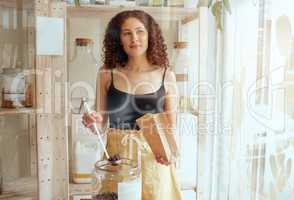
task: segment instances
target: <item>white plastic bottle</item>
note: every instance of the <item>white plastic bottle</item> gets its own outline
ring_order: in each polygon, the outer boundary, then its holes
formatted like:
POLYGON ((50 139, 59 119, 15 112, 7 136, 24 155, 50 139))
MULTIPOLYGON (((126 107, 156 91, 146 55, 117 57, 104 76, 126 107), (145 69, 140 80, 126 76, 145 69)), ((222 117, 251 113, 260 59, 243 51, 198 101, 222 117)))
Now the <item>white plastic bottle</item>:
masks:
MULTIPOLYGON (((103 154, 103 149, 99 141, 98 136, 91 133, 89 129, 85 128, 81 121, 82 115, 80 114, 72 114, 72 126, 73 152, 73 158, 72 175, 74 183, 91 183, 92 179, 92 174, 95 167, 94 166, 97 161, 102 160, 103 154)), ((106 137, 102 137, 105 144, 106 140, 106 137)))

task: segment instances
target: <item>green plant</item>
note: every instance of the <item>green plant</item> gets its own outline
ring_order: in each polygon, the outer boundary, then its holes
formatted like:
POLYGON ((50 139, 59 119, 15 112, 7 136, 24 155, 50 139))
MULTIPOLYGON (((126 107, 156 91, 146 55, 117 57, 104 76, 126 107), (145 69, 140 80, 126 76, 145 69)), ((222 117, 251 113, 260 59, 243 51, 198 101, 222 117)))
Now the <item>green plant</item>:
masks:
MULTIPOLYGON (((230 15, 231 13, 231 9, 230 0, 208 0, 207 3, 208 8, 210 8, 213 15, 215 19, 217 29, 221 31, 223 30, 222 17, 223 11, 227 11, 230 15)), ((202 2, 203 1, 199 1, 198 7, 201 6, 202 2)))

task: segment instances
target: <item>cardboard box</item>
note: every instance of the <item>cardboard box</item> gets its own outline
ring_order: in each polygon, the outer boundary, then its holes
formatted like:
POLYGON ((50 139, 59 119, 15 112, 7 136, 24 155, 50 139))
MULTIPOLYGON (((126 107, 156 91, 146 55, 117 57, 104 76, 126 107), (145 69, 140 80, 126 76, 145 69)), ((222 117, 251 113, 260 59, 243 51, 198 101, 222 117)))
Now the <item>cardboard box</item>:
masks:
POLYGON ((170 125, 168 121, 167 115, 166 113, 162 113, 152 114, 148 113, 136 120, 136 121, 138 125, 142 131, 144 136, 150 147, 154 155, 159 155, 164 159, 167 161, 172 162, 176 160, 179 156, 179 150, 176 142, 174 130, 170 125))

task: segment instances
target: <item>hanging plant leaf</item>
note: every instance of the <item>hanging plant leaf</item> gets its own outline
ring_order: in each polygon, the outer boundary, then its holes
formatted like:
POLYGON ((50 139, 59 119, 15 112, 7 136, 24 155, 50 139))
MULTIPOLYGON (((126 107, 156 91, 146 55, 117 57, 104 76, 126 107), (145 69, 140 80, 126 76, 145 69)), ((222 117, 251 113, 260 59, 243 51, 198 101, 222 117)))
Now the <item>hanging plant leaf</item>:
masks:
POLYGON ((223 0, 223 3, 225 8, 229 13, 230 14, 231 14, 231 10, 230 1, 228 0, 223 0))
POLYGON ((80 0, 75 0, 74 3, 75 1, 75 6, 78 6, 79 8, 80 4, 80 0))
POLYGON ((212 5, 211 11, 212 9, 212 14, 214 15, 216 23, 217 29, 221 30, 221 32, 223 28, 222 27, 222 15, 223 3, 220 1, 216 2, 212 5))
POLYGON ((208 8, 210 8, 212 4, 213 0, 208 0, 208 8))
POLYGON ((199 0, 197 4, 197 8, 204 7, 208 7, 209 8, 213 1, 214 0, 199 0))

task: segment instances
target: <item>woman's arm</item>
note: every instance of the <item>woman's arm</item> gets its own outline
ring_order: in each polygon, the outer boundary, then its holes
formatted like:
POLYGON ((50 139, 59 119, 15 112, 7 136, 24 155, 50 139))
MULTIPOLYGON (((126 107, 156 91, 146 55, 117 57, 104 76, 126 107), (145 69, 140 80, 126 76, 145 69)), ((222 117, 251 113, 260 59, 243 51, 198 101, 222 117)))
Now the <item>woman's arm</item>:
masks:
POLYGON ((110 83, 111 79, 111 75, 110 70, 107 69, 103 67, 101 67, 98 72, 97 74, 96 89, 96 112, 85 113, 83 116, 82 121, 84 125, 88 128, 92 128, 91 127, 93 123, 97 123, 97 127, 104 132, 104 128, 106 128, 108 115, 107 114, 107 93, 110 83))
POLYGON ((168 69, 166 72, 166 75, 164 83, 166 94, 164 98, 164 111, 167 115, 169 122, 169 127, 171 128, 175 128, 176 124, 177 105, 178 103, 178 90, 176 82, 176 78, 175 73, 168 69))
MULTIPOLYGON (((166 72, 165 80, 164 81, 164 85, 166 93, 166 94, 164 97, 164 112, 166 113, 168 121, 168 128, 175 129, 176 127, 176 120, 178 96, 178 91, 176 83, 176 79, 175 75, 172 71, 168 69, 166 72)), ((164 165, 168 165, 171 164, 171 163, 165 160, 159 155, 155 155, 157 162, 158 162, 164 165)))
POLYGON ((111 72, 110 70, 105 68, 106 67, 101 67, 98 72, 97 76, 96 87, 96 109, 97 113, 101 114, 102 118, 102 123, 99 125, 102 130, 106 127, 108 118, 107 109, 107 94, 111 81, 111 72))

